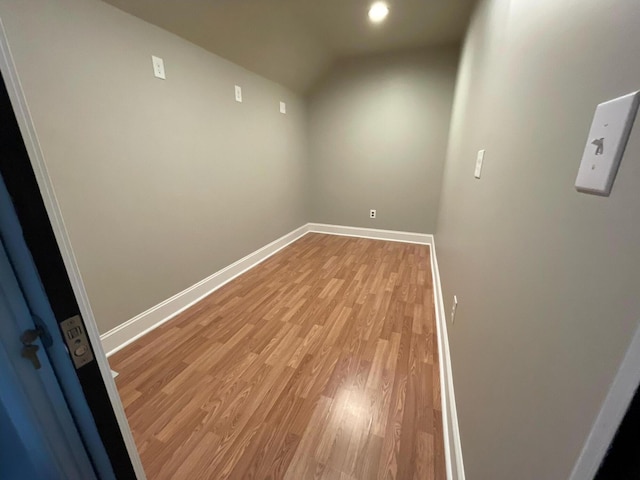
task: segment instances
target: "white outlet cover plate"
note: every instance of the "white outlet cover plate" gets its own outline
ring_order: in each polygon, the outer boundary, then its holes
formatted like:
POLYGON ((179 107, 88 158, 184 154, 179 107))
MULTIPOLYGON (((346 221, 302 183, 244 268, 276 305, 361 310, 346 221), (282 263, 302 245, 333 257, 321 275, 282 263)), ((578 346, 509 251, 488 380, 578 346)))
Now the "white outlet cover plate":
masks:
POLYGON ((152 55, 152 61, 154 72, 154 77, 162 79, 166 79, 163 59, 159 57, 155 56, 152 55))
POLYGON ((578 191, 605 196, 609 195, 631 131, 640 99, 640 92, 635 92, 601 104, 596 109, 576 180, 575 186, 578 191))
POLYGON ((242 98, 242 89, 239 85, 235 85, 235 100, 240 103, 242 103, 243 99, 242 98))
POLYGON ((484 159, 485 151, 484 149, 478 151, 476 161, 474 175, 476 179, 480 179, 481 177, 482 168, 484 159))
POLYGON ((280 104, 280 113, 285 114, 286 114, 286 103, 281 101, 280 104))

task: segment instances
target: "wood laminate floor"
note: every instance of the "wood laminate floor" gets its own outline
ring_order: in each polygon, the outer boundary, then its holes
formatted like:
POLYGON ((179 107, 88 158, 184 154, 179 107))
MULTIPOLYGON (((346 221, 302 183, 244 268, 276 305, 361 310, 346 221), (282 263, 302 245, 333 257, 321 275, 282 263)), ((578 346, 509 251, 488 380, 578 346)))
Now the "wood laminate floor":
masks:
POLYGON ((109 358, 112 368, 121 373, 116 381, 148 479, 336 479, 445 479, 438 361, 434 316, 433 293, 428 246, 315 234, 309 234, 217 291, 193 307, 109 358))

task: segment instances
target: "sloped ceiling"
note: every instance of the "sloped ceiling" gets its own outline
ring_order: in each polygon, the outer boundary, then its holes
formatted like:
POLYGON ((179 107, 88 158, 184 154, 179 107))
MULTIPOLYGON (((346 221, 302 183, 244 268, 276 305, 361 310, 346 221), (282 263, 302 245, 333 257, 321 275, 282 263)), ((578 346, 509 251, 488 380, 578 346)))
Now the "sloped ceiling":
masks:
POLYGON ((390 13, 385 23, 374 25, 368 21, 367 12, 372 1, 360 0, 103 0, 112 5, 184 38, 235 63, 299 92, 305 93, 331 65, 335 60, 343 57, 402 49, 442 45, 460 42, 465 31, 475 0, 389 0, 390 13))

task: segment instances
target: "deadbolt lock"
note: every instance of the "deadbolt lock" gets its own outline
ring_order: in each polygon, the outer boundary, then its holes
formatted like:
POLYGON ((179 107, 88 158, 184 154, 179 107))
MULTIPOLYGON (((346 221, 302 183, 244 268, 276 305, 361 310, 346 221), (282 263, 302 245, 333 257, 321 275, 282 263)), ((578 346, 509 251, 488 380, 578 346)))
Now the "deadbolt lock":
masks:
POLYGON ((60 323, 60 327, 62 331, 67 346, 76 369, 78 369, 93 360, 94 358, 82 320, 80 316, 76 315, 67 319, 60 323))

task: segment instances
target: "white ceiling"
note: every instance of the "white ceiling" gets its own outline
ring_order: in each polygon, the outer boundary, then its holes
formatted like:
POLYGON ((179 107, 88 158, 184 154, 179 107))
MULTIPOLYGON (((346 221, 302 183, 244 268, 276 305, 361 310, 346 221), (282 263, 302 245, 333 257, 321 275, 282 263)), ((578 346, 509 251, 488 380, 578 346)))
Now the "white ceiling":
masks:
POLYGON ((475 0, 388 0, 390 13, 386 21, 377 25, 368 22, 367 12, 372 0, 122 0, 104 0, 112 5, 180 36, 237 64, 300 92, 307 91, 336 59, 347 56, 376 53, 399 49, 444 45, 460 42, 465 31, 475 0))

